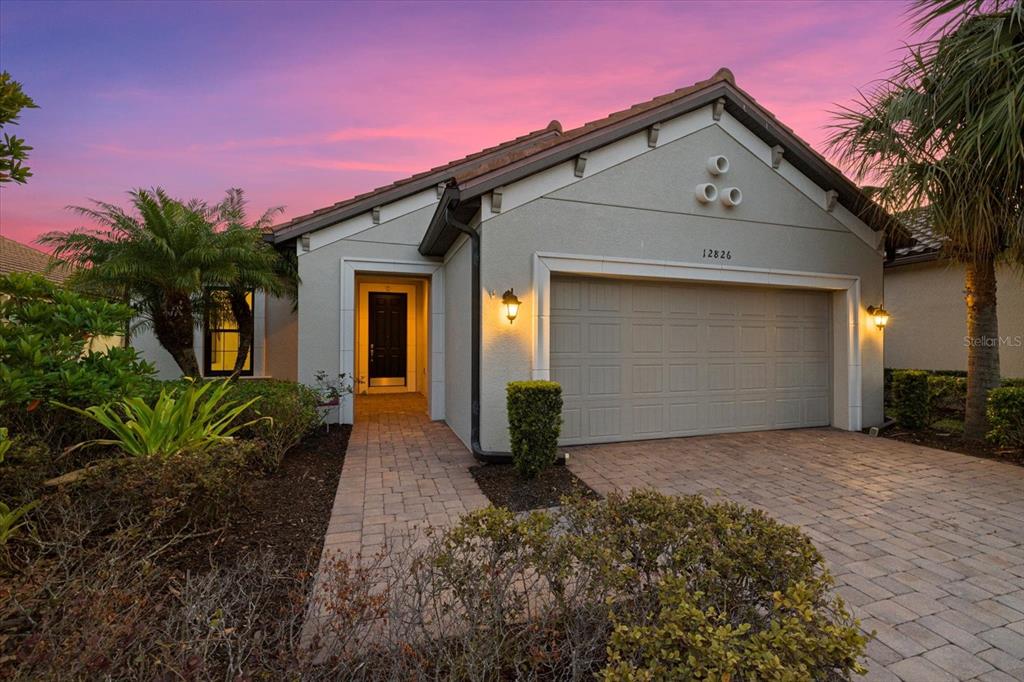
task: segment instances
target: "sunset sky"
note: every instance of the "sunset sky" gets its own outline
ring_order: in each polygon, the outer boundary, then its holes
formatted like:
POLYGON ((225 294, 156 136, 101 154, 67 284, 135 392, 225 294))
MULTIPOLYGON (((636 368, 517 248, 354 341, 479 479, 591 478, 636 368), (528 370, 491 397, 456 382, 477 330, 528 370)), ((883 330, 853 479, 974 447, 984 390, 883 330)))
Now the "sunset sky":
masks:
POLYGON ((244 187, 255 211, 285 205, 285 217, 298 215, 537 128, 556 117, 567 128, 710 76, 721 65, 732 69, 739 85, 822 152, 831 110, 882 75, 912 38, 901 2, 488 3, 174 2, 166 3, 14 2, 0 2, 0 67, 22 83, 41 108, 24 112, 16 132, 33 146, 30 183, 0 188, 0 233, 27 243, 49 229, 71 229, 82 222, 64 207, 96 199, 123 204, 127 189, 160 185, 181 198, 218 199, 228 187, 244 187))

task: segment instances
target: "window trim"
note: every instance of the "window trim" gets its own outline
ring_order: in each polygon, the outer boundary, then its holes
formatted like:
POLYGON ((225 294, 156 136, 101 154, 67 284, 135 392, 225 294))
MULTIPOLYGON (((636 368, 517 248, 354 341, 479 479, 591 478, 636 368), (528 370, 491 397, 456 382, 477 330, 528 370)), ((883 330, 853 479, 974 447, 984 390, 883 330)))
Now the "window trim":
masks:
MULTIPOLYGON (((211 370, 212 358, 211 353, 213 333, 227 333, 234 332, 240 334, 240 328, 232 329, 211 329, 210 324, 209 303, 204 313, 203 328, 203 377, 224 377, 233 375, 233 370, 211 370)), ((253 347, 249 348, 248 368, 241 371, 238 376, 254 376, 254 370, 255 364, 253 354, 255 343, 255 309, 256 295, 255 290, 249 290, 252 302, 251 306, 253 313, 253 347)), ((213 291, 228 291, 228 287, 206 287, 205 295, 208 299, 213 291)))

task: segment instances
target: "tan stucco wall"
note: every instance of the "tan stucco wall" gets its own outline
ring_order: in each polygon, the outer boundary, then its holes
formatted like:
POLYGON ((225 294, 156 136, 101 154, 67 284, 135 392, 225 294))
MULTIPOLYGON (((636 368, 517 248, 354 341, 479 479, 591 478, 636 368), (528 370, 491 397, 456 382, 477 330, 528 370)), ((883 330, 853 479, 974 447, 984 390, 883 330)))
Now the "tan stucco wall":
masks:
MULTIPOLYGON (((859 276, 863 305, 881 300, 882 256, 720 128, 711 126, 506 212, 488 217, 483 223, 482 281, 485 292, 482 424, 482 442, 486 449, 508 449, 504 387, 508 381, 530 379, 533 335, 531 320, 535 298, 532 288, 532 260, 535 252, 702 263, 702 249, 709 248, 732 251, 728 265, 859 276), (710 181, 704 163, 712 154, 725 154, 733 165, 727 177, 717 181, 720 186, 735 185, 744 191, 744 203, 736 209, 726 209, 719 203, 705 205, 695 202, 693 189, 697 183, 710 181), (501 316, 500 293, 512 286, 523 301, 517 321, 511 325, 501 316)), ((861 342, 863 422, 866 426, 882 422, 883 367, 881 333, 863 324, 861 342)))
MULTIPOLYGON (((966 305, 964 299, 964 271, 962 266, 943 260, 888 268, 885 272, 885 305, 891 316, 885 335, 885 363, 886 367, 966 371, 966 305)), ((1004 265, 997 268, 997 307, 1000 337, 1005 341, 1000 347, 1000 369, 1004 377, 1024 377, 1024 279, 1019 272, 1004 265)))

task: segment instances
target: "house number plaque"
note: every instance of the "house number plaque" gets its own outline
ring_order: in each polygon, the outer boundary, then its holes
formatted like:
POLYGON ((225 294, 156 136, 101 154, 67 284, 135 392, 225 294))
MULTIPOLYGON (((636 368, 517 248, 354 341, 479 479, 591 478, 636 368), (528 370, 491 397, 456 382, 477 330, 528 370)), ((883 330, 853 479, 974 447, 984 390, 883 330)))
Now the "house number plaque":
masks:
POLYGON ((727 260, 731 260, 731 250, 709 249, 704 249, 701 256, 706 259, 727 260))

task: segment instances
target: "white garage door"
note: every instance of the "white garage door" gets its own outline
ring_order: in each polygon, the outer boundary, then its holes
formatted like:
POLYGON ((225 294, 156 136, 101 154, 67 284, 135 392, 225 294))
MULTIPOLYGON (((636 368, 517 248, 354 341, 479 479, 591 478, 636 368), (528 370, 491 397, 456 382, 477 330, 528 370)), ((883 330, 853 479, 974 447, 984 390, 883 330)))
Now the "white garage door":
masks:
POLYGON ((573 277, 552 279, 551 308, 551 378, 563 385, 564 402, 562 444, 572 444, 669 437, 711 433, 818 426, 830 424, 830 310, 828 294, 815 291, 573 277))

